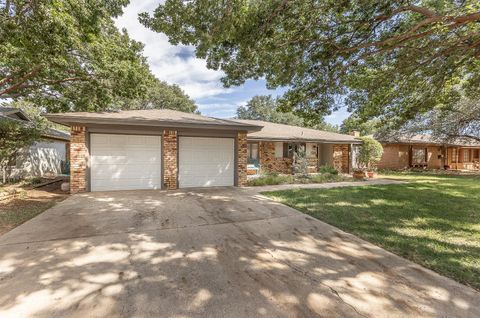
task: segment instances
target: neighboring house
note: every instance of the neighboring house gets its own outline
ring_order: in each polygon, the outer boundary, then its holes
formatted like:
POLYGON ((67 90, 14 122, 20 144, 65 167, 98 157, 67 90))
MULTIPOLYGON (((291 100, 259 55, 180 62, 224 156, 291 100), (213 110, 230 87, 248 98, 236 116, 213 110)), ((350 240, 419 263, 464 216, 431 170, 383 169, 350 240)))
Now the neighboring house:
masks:
POLYGON ((418 167, 418 168, 437 169, 474 170, 480 170, 480 142, 476 142, 459 139, 455 141, 447 143, 438 142, 429 135, 415 135, 409 138, 402 138, 387 140, 379 140, 382 144, 384 151, 382 158, 378 165, 378 168, 385 169, 402 169, 418 167))
POLYGON ((344 173, 350 173, 352 162, 352 146, 361 144, 361 141, 357 139, 353 136, 295 126, 274 123, 256 120, 234 120, 241 123, 262 126, 263 128, 259 131, 247 134, 248 159, 250 164, 257 166, 263 171, 268 172, 275 172, 288 174, 292 174, 293 154, 300 149, 306 152, 309 173, 318 172, 319 166, 331 166, 344 173))
POLYGON ((213 118, 189 113, 162 109, 164 110, 140 110, 94 113, 69 113, 44 115, 51 121, 71 126, 71 192, 135 189, 171 189, 195 187, 224 186, 246 186, 248 156, 253 157, 255 141, 260 146, 260 164, 264 158, 265 166, 289 172, 288 164, 292 152, 299 146, 305 146, 312 155, 312 166, 316 167, 323 164, 336 166, 345 171, 349 171, 349 145, 358 142, 353 137, 290 126, 281 125, 272 131, 265 122, 246 122, 213 118), (282 144, 280 148, 275 148, 275 142, 282 144), (257 134, 265 129, 266 135, 257 134))
MULTIPOLYGON (((18 154, 14 166, 10 167, 9 177, 14 179, 50 175, 58 175, 63 173, 68 160, 70 135, 68 133, 53 129, 49 129, 42 135, 42 139, 36 142, 27 149, 25 149, 18 154)), ((0 120, 16 120, 27 124, 31 121, 27 115, 21 110, 16 108, 0 107, 0 120)))

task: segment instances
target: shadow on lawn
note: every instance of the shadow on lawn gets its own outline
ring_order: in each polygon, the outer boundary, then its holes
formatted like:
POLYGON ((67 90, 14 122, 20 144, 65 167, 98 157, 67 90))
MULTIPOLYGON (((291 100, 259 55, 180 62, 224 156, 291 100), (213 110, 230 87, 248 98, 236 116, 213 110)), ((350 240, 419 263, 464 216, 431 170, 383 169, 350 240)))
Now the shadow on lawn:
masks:
POLYGON ((272 192, 267 194, 286 204, 299 209, 310 215, 381 246, 389 250, 480 290, 480 233, 477 226, 480 222, 480 202, 478 195, 480 188, 479 178, 460 176, 431 177, 432 184, 422 182, 409 184, 362 187, 347 189, 312 190, 308 189, 289 192, 272 192), (469 183, 449 183, 453 180, 467 180, 469 183))
MULTIPOLYGON (((160 193, 152 191, 142 195, 127 193, 94 194, 72 197, 38 219, 52 227, 40 229, 32 222, 22 233, 26 240, 41 236, 51 240, 21 244, 6 240, 0 243, 0 317, 100 316, 111 317, 150 316, 212 317, 345 316, 409 316, 478 315, 479 294, 446 280, 439 284, 439 278, 416 266, 352 236, 258 196, 247 197, 234 190, 228 191, 205 190, 201 192, 160 193), (75 239, 62 240, 66 234, 75 239)), ((299 201, 304 194, 300 190, 299 201)))

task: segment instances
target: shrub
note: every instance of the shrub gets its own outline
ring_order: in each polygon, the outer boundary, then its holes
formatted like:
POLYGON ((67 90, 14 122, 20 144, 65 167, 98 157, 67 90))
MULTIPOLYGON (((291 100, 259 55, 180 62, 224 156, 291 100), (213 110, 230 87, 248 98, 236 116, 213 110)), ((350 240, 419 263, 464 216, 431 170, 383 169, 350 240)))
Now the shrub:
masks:
POLYGON ((367 169, 373 169, 380 160, 383 154, 383 148, 381 144, 377 141, 372 138, 368 137, 362 137, 361 139, 363 143, 357 155, 357 164, 360 168, 367 169))
POLYGON ((323 174, 329 174, 338 175, 339 172, 333 166, 325 165, 319 167, 319 172, 323 174))
POLYGON ((31 185, 35 185, 39 184, 43 182, 43 179, 40 177, 35 177, 31 178, 30 180, 28 180, 31 185))
POLYGON ((292 166, 293 168, 293 173, 296 175, 300 175, 307 176, 308 174, 308 161, 306 156, 306 152, 305 150, 301 150, 299 149, 294 153, 292 166))
POLYGON ((277 174, 270 173, 261 176, 257 178, 255 178, 248 180, 247 184, 250 186, 258 186, 271 185, 286 184, 291 183, 293 179, 292 176, 279 175, 277 174))
POLYGON ((311 183, 318 183, 337 182, 342 181, 345 179, 343 177, 338 175, 338 171, 337 174, 329 173, 325 173, 314 175, 312 175, 310 179, 311 183))

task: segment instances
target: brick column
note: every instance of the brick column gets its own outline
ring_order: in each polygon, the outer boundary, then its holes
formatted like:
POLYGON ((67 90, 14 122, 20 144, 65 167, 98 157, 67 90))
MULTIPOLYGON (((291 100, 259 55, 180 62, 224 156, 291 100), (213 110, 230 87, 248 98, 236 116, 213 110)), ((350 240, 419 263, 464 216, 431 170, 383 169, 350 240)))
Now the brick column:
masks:
POLYGON ((177 131, 173 130, 164 130, 163 135, 163 149, 164 175, 164 183, 168 189, 177 189, 177 173, 178 169, 177 164, 177 131))
POLYGON ((237 136, 237 186, 241 187, 247 185, 247 133, 240 132, 237 136))
POLYGON ((86 191, 86 174, 88 155, 88 150, 86 144, 86 127, 80 126, 71 126, 70 153, 70 191, 72 194, 86 191))
POLYGON ((349 145, 347 144, 337 144, 333 145, 333 166, 339 171, 345 173, 349 173, 349 145))

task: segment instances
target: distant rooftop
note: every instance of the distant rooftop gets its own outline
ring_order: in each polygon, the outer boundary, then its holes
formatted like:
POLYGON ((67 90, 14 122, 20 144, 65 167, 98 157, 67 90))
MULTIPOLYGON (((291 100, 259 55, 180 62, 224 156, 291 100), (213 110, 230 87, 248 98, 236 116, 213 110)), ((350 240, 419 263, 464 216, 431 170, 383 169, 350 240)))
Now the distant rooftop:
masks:
POLYGON ((431 135, 427 134, 416 134, 414 135, 408 136, 394 137, 390 137, 385 139, 377 138, 380 142, 387 143, 400 143, 419 144, 442 145, 458 146, 473 147, 480 147, 480 142, 477 142, 471 139, 465 138, 457 138, 453 140, 447 142, 443 142, 435 138, 431 135))

